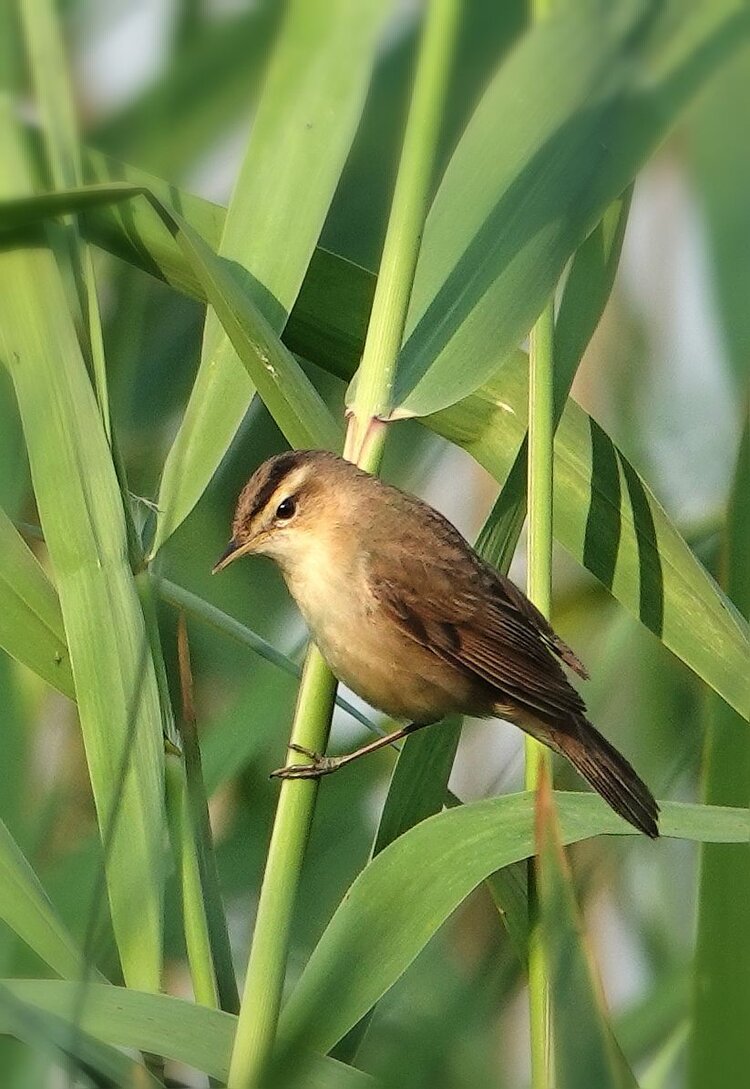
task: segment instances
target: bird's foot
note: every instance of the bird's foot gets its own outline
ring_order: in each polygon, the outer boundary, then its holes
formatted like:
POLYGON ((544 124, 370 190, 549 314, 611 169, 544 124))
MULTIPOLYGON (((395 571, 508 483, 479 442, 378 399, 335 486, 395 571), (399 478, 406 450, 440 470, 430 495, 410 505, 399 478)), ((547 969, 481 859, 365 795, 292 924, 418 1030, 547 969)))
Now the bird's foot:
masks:
POLYGON ((290 743, 288 748, 309 758, 311 762, 307 764, 290 764, 271 772, 271 778, 290 779, 317 779, 338 769, 342 762, 340 758, 324 756, 304 747, 294 743, 290 743))

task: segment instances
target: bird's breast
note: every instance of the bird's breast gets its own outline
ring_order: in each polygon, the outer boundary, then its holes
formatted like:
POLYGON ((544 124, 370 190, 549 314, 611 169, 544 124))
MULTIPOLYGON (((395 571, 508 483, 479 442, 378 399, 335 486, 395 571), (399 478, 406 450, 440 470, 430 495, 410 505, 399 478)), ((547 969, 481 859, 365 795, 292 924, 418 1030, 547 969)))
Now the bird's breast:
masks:
POLYGON ((368 590, 366 581, 351 571, 319 571, 318 577, 305 577, 298 571, 285 576, 290 590, 315 641, 336 677, 374 707, 397 719, 426 722, 435 721, 452 712, 471 711, 476 704, 475 683, 466 675, 443 662, 429 649, 417 643, 407 635, 386 615, 368 590))

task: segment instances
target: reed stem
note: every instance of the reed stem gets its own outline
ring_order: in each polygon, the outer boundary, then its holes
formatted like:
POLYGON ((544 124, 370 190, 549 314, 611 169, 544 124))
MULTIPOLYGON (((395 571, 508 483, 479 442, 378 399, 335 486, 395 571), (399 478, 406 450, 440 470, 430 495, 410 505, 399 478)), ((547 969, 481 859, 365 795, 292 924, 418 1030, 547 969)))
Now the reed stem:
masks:
MULTIPOLYGON (((553 303, 551 299, 532 330, 530 352, 529 441, 528 481, 528 567, 527 586, 528 596, 546 616, 550 616, 551 594, 552 511, 554 417, 553 384, 553 344, 554 322, 553 303)), ((532 859, 529 864, 529 958, 528 962, 532 1089, 546 1089, 551 1083, 549 973, 538 920, 534 864, 532 859)), ((533 738, 527 736, 525 744, 525 784, 528 790, 537 790, 544 768, 551 776, 551 763, 549 751, 533 738)))
MULTIPOLYGON (((460 6, 457 0, 430 0, 426 13, 403 148, 369 327, 348 427, 345 455, 370 472, 378 470, 385 440, 383 420, 387 417, 433 174, 436 150, 460 6)), ((254 936, 229 1073, 228 1089, 254 1089, 262 1083, 275 1043, 295 900, 318 788, 317 780, 286 781, 282 785, 258 908, 254 936)), ((316 752, 325 752, 337 685, 318 650, 311 646, 305 663, 292 732, 292 743, 316 752)), ((303 762, 306 758, 292 751, 290 760, 303 762)))

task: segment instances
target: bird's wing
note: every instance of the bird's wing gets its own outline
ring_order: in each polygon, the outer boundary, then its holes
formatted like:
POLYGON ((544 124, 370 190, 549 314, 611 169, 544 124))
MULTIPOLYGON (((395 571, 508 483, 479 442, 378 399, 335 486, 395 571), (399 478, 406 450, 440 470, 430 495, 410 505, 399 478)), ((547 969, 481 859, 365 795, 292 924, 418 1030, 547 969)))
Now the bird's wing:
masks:
POLYGON ((479 560, 456 532, 456 538, 443 539, 438 556, 403 550, 403 539, 396 558, 381 557, 370 565, 368 580, 372 593, 403 633, 455 667, 472 672, 497 691, 498 703, 506 701, 520 706, 536 715, 557 717, 584 713, 584 706, 577 692, 571 687, 555 655, 562 657, 554 631, 514 585, 479 560))

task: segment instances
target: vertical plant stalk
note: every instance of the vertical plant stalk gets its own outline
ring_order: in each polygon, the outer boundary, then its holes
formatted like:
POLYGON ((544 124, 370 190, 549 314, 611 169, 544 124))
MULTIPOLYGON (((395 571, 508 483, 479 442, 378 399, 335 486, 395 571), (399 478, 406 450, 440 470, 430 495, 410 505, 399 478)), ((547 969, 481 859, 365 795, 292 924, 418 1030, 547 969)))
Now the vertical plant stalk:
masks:
MULTIPOLYGON (((460 8, 459 0, 430 0, 426 13, 407 124, 376 291, 347 434, 345 455, 372 473, 379 468, 385 437, 383 418, 387 417, 426 211, 460 8)), ((252 946, 228 1079, 229 1089, 254 1089, 262 1083, 276 1038, 294 906, 318 788, 316 780, 283 781, 259 901, 252 946)), ((311 646, 305 663, 290 742, 312 751, 326 751, 337 684, 316 647, 311 646)), ((292 750, 291 762, 306 760, 292 750)))
POLYGON ((428 209, 441 122, 455 43, 460 7, 458 0, 430 0, 427 10, 399 167, 362 359, 349 402, 350 422, 344 454, 371 473, 379 469, 385 438, 385 428, 377 425, 387 418, 392 406, 392 393, 425 219, 428 209))
MULTIPOLYGON (((305 851, 309 836, 318 788, 318 780, 285 780, 281 782, 279 800, 260 895, 249 961, 228 1078, 229 1089, 241 1089, 260 1085, 274 1046, 281 1002, 293 913, 305 851)), ((290 742, 314 751, 325 751, 335 699, 336 682, 314 644, 308 651, 302 675, 290 742)), ((292 750, 290 756, 291 762, 307 759, 292 750)))
MULTIPOLYGON (((554 417, 553 375, 554 302, 550 299, 532 330, 530 345, 528 503, 528 558, 527 591, 529 597, 545 616, 549 617, 551 602, 552 509, 554 417)), ((538 915, 534 864, 533 858, 528 866, 530 920, 528 958, 529 1012, 531 1050, 531 1089, 547 1089, 550 1083, 550 980, 538 915)), ((532 737, 525 737, 525 787, 536 791, 544 779, 551 781, 551 761, 549 751, 532 737)))
MULTIPOLYGON (((215 979, 214 1004, 226 1012, 235 1013, 239 1012, 239 997, 232 959, 226 919, 222 902, 197 732, 197 721, 193 698, 193 682, 185 615, 181 610, 178 620, 178 654, 182 702, 182 714, 179 732, 182 745, 186 793, 182 813, 187 826, 183 831, 183 842, 188 845, 183 854, 187 865, 186 876, 190 877, 194 870, 200 899, 193 897, 192 902, 184 905, 187 940, 189 926, 200 935, 204 926, 208 947, 202 954, 204 962, 201 966, 202 977, 215 979), (190 916, 191 911, 196 917, 195 926, 190 916)), ((203 986, 202 993, 210 995, 209 987, 203 986)), ((196 990, 196 999, 202 1000, 196 990)))
MULTIPOLYGON (((550 298, 531 331, 530 344, 529 415, 528 438, 528 537, 527 594, 545 616, 550 617, 551 588, 554 418, 554 299, 550 298)), ((529 938, 528 945, 528 971, 531 1083, 532 1089, 548 1089, 551 1082, 550 1002, 550 981, 538 911, 535 860, 531 858, 528 865, 529 938)), ((545 783, 553 783, 550 753, 533 738, 525 737, 525 787, 537 791, 545 783)), ((531 0, 532 23, 538 23, 549 15, 553 0, 531 0)))

